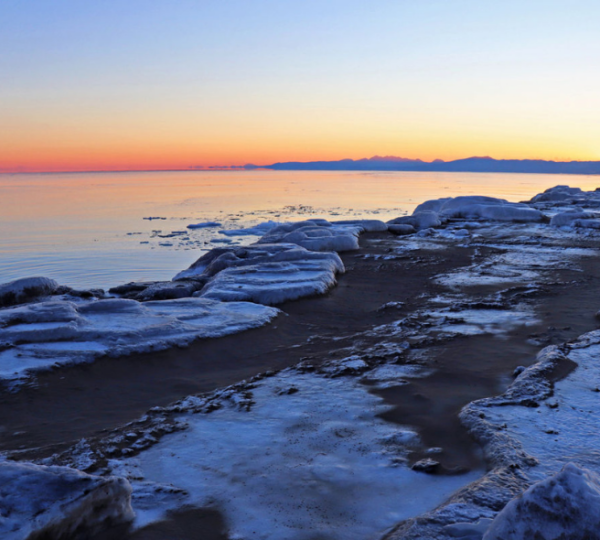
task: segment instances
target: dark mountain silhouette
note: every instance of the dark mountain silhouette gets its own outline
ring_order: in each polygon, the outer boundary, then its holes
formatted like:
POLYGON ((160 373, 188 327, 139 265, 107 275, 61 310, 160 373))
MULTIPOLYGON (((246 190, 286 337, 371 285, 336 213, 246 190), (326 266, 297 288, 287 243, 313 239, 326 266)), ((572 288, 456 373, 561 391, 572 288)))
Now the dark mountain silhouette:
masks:
POLYGON ((514 173, 565 174, 600 174, 600 161, 577 161, 563 162, 540 160, 499 160, 489 157, 473 157, 445 162, 441 160, 427 162, 392 156, 375 156, 358 160, 346 159, 335 161, 296 162, 285 162, 262 166, 258 166, 250 164, 245 166, 246 169, 263 168, 278 170, 292 170, 371 171, 417 171, 440 172, 491 172, 514 173))

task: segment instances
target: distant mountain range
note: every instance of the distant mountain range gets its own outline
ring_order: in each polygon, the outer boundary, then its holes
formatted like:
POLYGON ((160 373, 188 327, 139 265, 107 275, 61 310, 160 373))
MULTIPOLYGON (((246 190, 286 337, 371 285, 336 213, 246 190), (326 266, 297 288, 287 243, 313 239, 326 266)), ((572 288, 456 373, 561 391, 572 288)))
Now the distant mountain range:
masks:
POLYGON ((356 160, 346 159, 335 161, 296 162, 286 162, 260 166, 251 164, 245 165, 244 169, 266 168, 276 170, 373 171, 415 171, 438 172, 479 172, 561 174, 584 174, 589 175, 600 174, 600 161, 579 161, 563 162, 539 160, 497 160, 490 157, 473 157, 451 161, 436 160, 432 162, 425 162, 419 159, 415 160, 393 156, 375 157, 356 160))

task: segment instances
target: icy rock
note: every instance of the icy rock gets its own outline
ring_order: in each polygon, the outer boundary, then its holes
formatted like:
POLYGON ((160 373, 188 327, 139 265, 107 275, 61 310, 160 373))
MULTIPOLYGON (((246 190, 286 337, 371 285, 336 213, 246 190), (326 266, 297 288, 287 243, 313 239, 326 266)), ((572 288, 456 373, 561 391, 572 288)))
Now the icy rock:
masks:
POLYGON ((364 232, 382 232, 386 231, 388 227, 383 221, 379 220, 369 220, 364 219, 360 220, 339 220, 332 222, 332 225, 337 226, 346 226, 359 227, 364 232))
POLYGON ((436 201, 427 201, 416 208, 413 216, 426 211, 437 213, 442 218, 461 219, 479 219, 495 221, 524 223, 545 221, 546 217, 540 212, 524 204, 516 203, 511 203, 503 199, 481 196, 460 196, 460 197, 440 199, 436 201))
POLYGON ((190 297, 203 286, 204 282, 203 281, 199 281, 185 280, 187 281, 165 282, 157 283, 152 285, 141 292, 135 298, 140 301, 163 300, 183 298, 186 297, 190 297))
POLYGON ((52 279, 44 277, 31 277, 20 279, 0 285, 0 307, 19 304, 35 298, 52 294, 58 287, 58 283, 52 279))
POLYGON ((103 355, 118 356, 139 352, 157 351, 176 346, 184 346, 199 338, 219 337, 264 325, 278 315, 278 310, 255 304, 242 302, 224 303, 202 298, 185 298, 176 300, 153 301, 142 304, 136 301, 127 299, 111 299, 76 303, 63 300, 37 303, 0 310, 0 325, 3 341, 8 347, 0 351, 0 378, 17 379, 32 371, 47 369, 52 366, 86 362, 103 355))
POLYGON ((462 540, 481 540, 484 534, 493 520, 484 518, 472 523, 457 523, 445 526, 444 530, 450 537, 462 540))
POLYGON ((280 252, 269 259, 273 261, 254 264, 239 264, 220 271, 196 296, 224 301, 249 301, 267 305, 272 305, 312 295, 323 294, 336 284, 336 274, 345 272, 342 261, 336 253, 323 253, 313 252, 302 249, 293 249, 280 252))
POLYGON ((392 233, 399 236, 413 234, 417 231, 416 230, 413 225, 407 224, 388 224, 388 230, 392 233))
POLYGON ((438 471, 440 467, 440 463, 430 458, 425 458, 413 464, 411 468, 415 471, 422 472, 429 474, 432 474, 438 471))
POLYGON ((403 216, 395 219, 388 222, 388 225, 409 225, 417 230, 421 230, 441 226, 442 222, 437 212, 427 210, 423 210, 418 212, 416 211, 410 216, 403 216))
POLYGON ((254 244, 249 246, 241 247, 235 247, 215 248, 210 251, 201 257, 187 269, 177 274, 172 280, 176 281, 188 279, 210 278, 226 268, 261 264, 267 262, 280 262, 290 255, 282 255, 283 252, 301 250, 306 253, 307 251, 294 244, 268 244, 258 245, 254 244))
POLYGON ((359 226, 334 225, 324 220, 309 220, 301 222, 282 224, 272 229, 259 240, 256 244, 266 244, 289 243, 298 245, 312 251, 334 251, 339 252, 355 250, 359 249, 358 238, 363 229, 359 226))
POLYGON ((210 228, 221 227, 222 225, 221 223, 217 222, 207 221, 209 222, 204 222, 196 224, 191 224, 186 227, 189 229, 195 229, 210 228))
POLYGON ((528 540, 532 539, 547 540, 582 540, 598 538, 600 529, 600 477, 592 471, 578 467, 568 462, 558 474, 534 484, 519 497, 509 503, 497 516, 484 536, 483 540, 528 540))
POLYGON ((542 202, 561 202, 584 194, 580 188, 574 188, 564 185, 560 185, 547 189, 542 193, 535 196, 531 199, 531 203, 542 202))
POLYGON ((278 226, 281 223, 275 222, 270 220, 270 221, 258 224, 253 227, 238 229, 225 230, 219 231, 219 233, 228 236, 248 236, 253 235, 258 236, 262 236, 268 232, 272 229, 278 226))
POLYGON ((89 538, 100 532, 108 526, 129 522, 135 517, 131 505, 131 486, 125 479, 118 477, 103 478, 89 475, 76 470, 64 467, 49 467, 23 463, 1 462, 0 467, 0 537, 4 540, 63 539, 89 538))
POLYGON ((575 226, 574 222, 593 219, 599 217, 596 215, 588 212, 574 211, 568 211, 566 212, 559 213, 552 217, 550 221, 550 226, 561 227, 567 226, 565 227, 575 226))

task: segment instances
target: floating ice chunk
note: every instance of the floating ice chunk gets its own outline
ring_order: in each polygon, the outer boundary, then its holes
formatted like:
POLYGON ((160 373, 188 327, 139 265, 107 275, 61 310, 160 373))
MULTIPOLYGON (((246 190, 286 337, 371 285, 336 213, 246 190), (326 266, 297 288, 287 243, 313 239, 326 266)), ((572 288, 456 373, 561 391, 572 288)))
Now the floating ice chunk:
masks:
POLYGON ((485 540, 528 540, 532 539, 555 540, 563 539, 576 540, 586 540, 598 537, 600 529, 600 476, 594 472, 568 462, 559 473, 535 484, 528 489, 519 497, 508 504, 493 521, 483 538, 485 540))
POLYGON ((186 227, 189 229, 196 229, 211 228, 220 227, 223 225, 222 224, 218 222, 208 221, 207 222, 203 222, 195 224, 191 224, 186 227))
POLYGON ((125 479, 117 477, 102 478, 85 474, 76 470, 64 467, 49 467, 3 461, 0 465, 0 536, 4 540, 23 540, 37 538, 60 538, 91 537, 110 526, 133 521, 134 515, 131 505, 131 486, 125 479))
POLYGON ((52 279, 44 277, 30 277, 20 279, 0 285, 0 307, 22 303, 37 297, 49 295, 53 293, 58 287, 58 283, 52 279))
POLYGON ((335 274, 344 272, 343 264, 337 253, 318 253, 300 249, 295 249, 281 252, 269 258, 274 262, 263 262, 248 265, 240 264, 221 270, 196 296, 226 301, 242 300, 256 302, 266 305, 271 305, 308 296, 325 293, 336 284, 335 274))
POLYGON ((4 346, 0 351, 0 378, 13 379, 26 376, 29 372, 49 368, 56 365, 85 362, 106 354, 113 356, 164 349, 174 346, 184 346, 198 338, 218 337, 261 326, 267 323, 278 314, 278 310, 253 303, 224 303, 202 298, 184 298, 177 300, 152 301, 142 304, 136 301, 127 299, 111 299, 78 303, 63 301, 44 302, 0 310, 0 324, 4 346))
POLYGON ((301 222, 282 224, 272 229, 259 240, 256 244, 283 243, 292 243, 313 251, 335 251, 339 252, 359 249, 358 237, 362 230, 359 226, 350 226, 334 225, 324 220, 309 220, 301 222))
POLYGON ((251 235, 262 236, 274 228, 281 224, 274 221, 269 220, 269 221, 262 223, 256 225, 252 227, 239 229, 223 230, 219 231, 219 233, 228 236, 244 236, 251 235))

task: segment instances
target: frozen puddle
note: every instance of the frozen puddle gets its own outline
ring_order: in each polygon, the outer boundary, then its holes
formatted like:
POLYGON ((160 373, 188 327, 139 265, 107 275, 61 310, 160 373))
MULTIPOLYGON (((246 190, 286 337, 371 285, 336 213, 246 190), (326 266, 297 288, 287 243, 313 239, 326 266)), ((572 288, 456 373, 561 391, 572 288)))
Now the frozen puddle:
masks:
POLYGON ((263 380, 252 389, 250 410, 236 406, 235 402, 209 414, 187 414, 181 418, 190 425, 185 431, 165 436, 162 441, 134 458, 112 462, 119 475, 128 470, 134 487, 134 508, 138 515, 138 525, 153 519, 165 511, 163 494, 176 487, 188 493, 177 505, 214 506, 224 514, 231 538, 266 539, 352 538, 361 539, 376 538, 400 521, 433 509, 459 488, 480 477, 481 471, 457 476, 434 476, 412 471, 407 465, 406 458, 410 448, 421 446, 418 435, 411 430, 381 420, 376 416, 388 409, 381 399, 372 395, 357 381, 348 377, 330 378, 287 370, 274 377, 263 380), (149 496, 147 482, 156 483, 156 500, 149 496))

